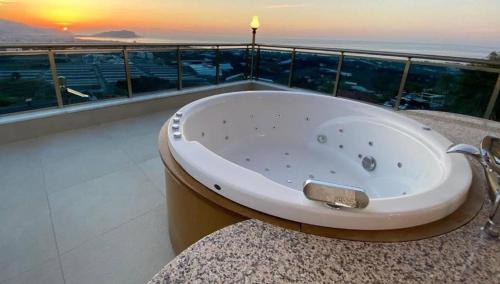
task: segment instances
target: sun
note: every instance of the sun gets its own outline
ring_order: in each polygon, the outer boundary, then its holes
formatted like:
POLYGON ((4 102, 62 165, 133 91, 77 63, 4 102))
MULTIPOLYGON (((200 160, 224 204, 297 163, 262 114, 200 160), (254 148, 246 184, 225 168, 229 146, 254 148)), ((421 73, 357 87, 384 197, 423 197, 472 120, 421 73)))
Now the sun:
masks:
POLYGON ((62 26, 62 31, 67 31, 70 29, 66 26, 64 26, 63 28, 62 26))

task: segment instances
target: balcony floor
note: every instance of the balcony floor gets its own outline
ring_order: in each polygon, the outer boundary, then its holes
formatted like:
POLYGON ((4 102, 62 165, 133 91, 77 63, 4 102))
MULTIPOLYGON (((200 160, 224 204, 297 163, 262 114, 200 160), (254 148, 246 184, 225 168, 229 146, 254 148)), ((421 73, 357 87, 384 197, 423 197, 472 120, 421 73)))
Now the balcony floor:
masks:
POLYGON ((169 242, 165 214, 165 204, 163 167, 157 151, 157 138, 160 127, 174 110, 63 132, 52 135, 0 146, 0 283, 145 283, 164 265, 175 256, 169 242))

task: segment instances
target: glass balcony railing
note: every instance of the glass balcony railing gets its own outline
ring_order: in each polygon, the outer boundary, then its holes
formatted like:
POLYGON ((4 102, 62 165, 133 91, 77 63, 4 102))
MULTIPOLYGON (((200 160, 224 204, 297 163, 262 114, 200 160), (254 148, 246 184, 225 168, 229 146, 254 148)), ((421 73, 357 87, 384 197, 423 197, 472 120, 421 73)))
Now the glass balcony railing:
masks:
POLYGON ((142 50, 138 51, 129 51, 128 54, 129 64, 131 71, 131 78, 132 92, 136 95, 157 91, 177 89, 178 85, 177 76, 178 76, 177 61, 177 54, 176 50, 160 51, 155 51, 142 50))
POLYGON ((292 78, 290 84, 291 87, 296 87, 311 90, 328 94, 333 94, 339 61, 339 56, 327 54, 318 54, 307 52, 295 52, 294 65, 292 78))
POLYGON ((110 99, 137 96, 153 92, 173 90, 246 80, 254 80, 314 91, 328 95, 349 98, 400 110, 420 109, 452 112, 500 121, 500 103, 498 97, 500 90, 500 62, 479 59, 389 52, 310 47, 256 44, 252 55, 252 44, 82 44, 0 45, 0 114, 5 114, 110 99))
POLYGON ((422 109, 444 111, 480 117, 485 113, 497 79, 498 75, 494 73, 442 66, 435 66, 416 63, 412 65, 409 71, 404 91, 402 95, 400 106, 401 109, 422 109))
POLYGON ((13 56, 7 55, 0 55, 0 114, 4 114, 50 107, 57 106, 57 100, 56 98, 47 54, 42 54, 38 55, 17 55, 13 56))
POLYGON ((219 50, 219 82, 230 82, 244 80, 248 78, 250 70, 250 51, 244 47, 239 49, 223 49, 219 50))
POLYGON ((290 72, 290 68, 292 60, 290 51, 262 50, 259 49, 257 52, 256 68, 254 72, 259 80, 267 82, 288 85, 289 78, 290 72))
POLYGON ((186 50, 181 52, 182 70, 182 87, 190 87, 203 86, 208 85, 215 84, 216 80, 216 61, 217 53, 215 49, 203 49, 199 50, 186 50))
POLYGON ((257 79, 294 87, 312 90, 331 95, 349 98, 400 110, 432 110, 456 113, 496 120, 500 120, 500 104, 497 99, 500 91, 500 62, 479 59, 373 51, 347 50, 340 49, 275 45, 258 45, 256 73, 257 79), (285 76, 292 74, 287 82, 285 76))
MULTIPOLYGON (((61 93, 64 105, 89 101, 93 101, 123 97, 127 96, 127 87, 124 63, 122 53, 117 52, 111 53, 55 53, 56 70, 59 78, 59 84, 63 87, 61 93), (76 95, 68 91, 68 89, 77 91, 84 95, 76 95)), ((138 73, 134 69, 131 74, 138 73)))
POLYGON ((400 61, 346 56, 343 61, 342 70, 340 78, 339 87, 337 95, 343 97, 359 100, 376 104, 388 106, 387 102, 392 100, 397 97, 401 79, 405 65, 405 63, 400 61))

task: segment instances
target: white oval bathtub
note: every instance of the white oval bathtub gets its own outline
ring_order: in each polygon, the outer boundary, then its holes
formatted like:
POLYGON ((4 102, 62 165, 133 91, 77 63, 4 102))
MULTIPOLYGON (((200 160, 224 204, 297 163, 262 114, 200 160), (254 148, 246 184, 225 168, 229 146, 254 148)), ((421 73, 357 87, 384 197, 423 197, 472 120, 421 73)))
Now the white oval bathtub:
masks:
POLYGON ((449 155, 445 152, 451 142, 438 133, 417 122, 391 111, 379 107, 344 99, 305 93, 277 91, 252 91, 218 95, 196 101, 185 106, 169 121, 169 144, 173 157, 191 176, 215 192, 240 204, 271 215, 299 222, 328 227, 369 230, 394 229, 416 226, 434 221, 444 217, 456 210, 465 200, 472 178, 472 173, 466 158, 460 155, 449 155), (323 202, 307 200, 302 191, 304 180, 312 179, 363 188, 371 200, 365 209, 344 209, 337 210, 326 207, 323 202), (370 172, 363 168, 361 162, 364 156, 373 156, 376 161, 376 169, 370 172))

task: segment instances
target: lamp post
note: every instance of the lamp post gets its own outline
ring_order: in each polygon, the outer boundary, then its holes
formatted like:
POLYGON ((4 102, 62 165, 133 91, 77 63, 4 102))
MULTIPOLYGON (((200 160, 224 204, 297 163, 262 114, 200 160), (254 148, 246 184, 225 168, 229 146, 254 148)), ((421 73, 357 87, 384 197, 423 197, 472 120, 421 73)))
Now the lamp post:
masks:
POLYGON ((258 16, 253 16, 252 20, 250 24, 250 28, 252 29, 252 43, 251 58, 251 62, 250 79, 253 79, 254 63, 254 58, 255 42, 256 32, 260 25, 258 16))

